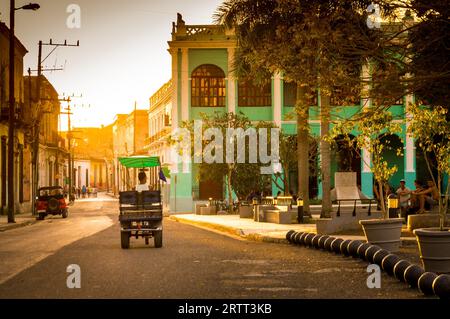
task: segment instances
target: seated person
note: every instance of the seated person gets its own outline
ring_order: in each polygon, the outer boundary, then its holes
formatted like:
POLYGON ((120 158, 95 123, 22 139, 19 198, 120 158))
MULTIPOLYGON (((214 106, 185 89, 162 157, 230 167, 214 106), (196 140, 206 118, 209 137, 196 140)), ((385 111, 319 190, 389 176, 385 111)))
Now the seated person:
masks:
POLYGON ((415 190, 411 192, 410 205, 410 209, 415 211, 419 209, 420 205, 419 200, 419 195, 416 194, 420 192, 424 189, 421 182, 417 180, 414 181, 415 189, 415 190))
POLYGON ((396 193, 399 199, 399 204, 401 211, 401 215, 404 216, 409 205, 411 190, 405 186, 406 181, 402 179, 401 181, 400 179, 400 186, 397 190, 396 193))
POLYGON ((427 188, 415 193, 416 196, 418 196, 419 202, 419 209, 418 213, 424 213, 425 211, 425 203, 429 204, 432 210, 434 206, 439 204, 439 199, 440 195, 438 190, 435 184, 432 180, 428 180, 430 181, 427 181, 428 188, 427 188))
POLYGON ((135 188, 136 191, 139 192, 145 191, 149 191, 149 187, 147 184, 147 178, 145 172, 140 172, 138 175, 139 183, 135 188))

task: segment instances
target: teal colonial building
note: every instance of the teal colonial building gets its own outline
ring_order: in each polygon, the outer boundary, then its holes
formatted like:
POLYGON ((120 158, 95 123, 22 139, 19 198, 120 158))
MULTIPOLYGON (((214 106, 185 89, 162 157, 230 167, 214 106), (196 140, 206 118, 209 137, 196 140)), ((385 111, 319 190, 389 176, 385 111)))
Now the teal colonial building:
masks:
MULTIPOLYGON (((285 132, 289 134, 296 134, 296 126, 295 117, 290 116, 294 110, 296 88, 293 84, 285 83, 281 74, 274 74, 270 85, 257 87, 251 83, 240 82, 233 74, 232 67, 236 46, 236 38, 232 31, 215 25, 186 25, 179 14, 177 22, 173 23, 172 40, 168 42, 172 61, 172 130, 176 129, 182 121, 197 119, 200 113, 212 114, 216 111, 231 112, 242 112, 253 121, 272 121, 285 132)), ((223 183, 215 181, 197 181, 195 164, 187 169, 181 164, 172 164, 170 195, 170 210, 176 212, 192 212, 196 200, 205 200, 211 197, 223 197, 225 189, 223 183), (178 165, 178 172, 174 173, 174 165, 178 165)), ((403 149, 403 153, 400 157, 394 152, 387 151, 385 157, 392 164, 397 164, 398 170, 390 182, 394 187, 398 186, 400 179, 405 179, 408 187, 412 188, 415 178, 426 178, 425 163, 422 171, 417 172, 416 167, 421 158, 416 158, 416 150, 414 140, 405 134, 406 124, 400 137, 390 140, 391 145, 400 145, 403 149)), ((368 197, 372 197, 373 177, 367 164, 370 163, 370 154, 362 149, 357 155, 347 150, 338 148, 332 155, 332 187, 334 183, 334 171, 356 171, 362 192, 368 197)), ((334 111, 342 117, 349 117, 371 103, 371 101, 357 97, 351 105, 343 105, 334 111)), ((320 136, 320 94, 310 108, 310 128, 313 135, 320 136)), ((391 107, 391 111, 401 120, 407 113, 406 105, 414 102, 414 95, 409 95, 404 97, 391 107)), ((321 197, 321 188, 319 182, 312 180, 313 197, 321 197)), ((273 191, 276 195, 277 188, 273 186, 273 191)), ((291 172, 292 176, 296 176, 297 172, 291 172)), ((296 185, 291 188, 295 191, 296 185)))

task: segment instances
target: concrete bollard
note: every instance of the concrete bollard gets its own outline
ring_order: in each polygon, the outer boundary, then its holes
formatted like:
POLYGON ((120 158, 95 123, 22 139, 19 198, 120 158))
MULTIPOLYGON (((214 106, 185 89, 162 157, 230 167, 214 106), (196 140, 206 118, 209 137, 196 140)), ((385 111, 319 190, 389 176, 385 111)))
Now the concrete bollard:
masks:
POLYGON ((437 274, 430 272, 424 272, 420 277, 418 281, 418 287, 420 291, 424 294, 429 296, 434 295, 433 287, 433 283, 434 281, 438 276, 437 274))
POLYGON ((362 260, 366 261, 366 257, 365 256, 367 249, 369 249, 372 245, 368 243, 363 243, 363 245, 359 246, 357 252, 358 255, 362 260))
POLYGON ((432 286, 434 294, 436 295, 440 298, 446 300, 450 300, 450 275, 446 274, 440 274, 433 282, 433 286, 432 286))
POLYGON ((294 236, 296 232, 293 230, 289 230, 286 234, 286 239, 291 243, 293 243, 293 238, 290 237, 293 236, 294 236))
POLYGON ((365 260, 369 262, 370 263, 374 263, 373 258, 376 252, 377 252, 383 248, 378 247, 380 246, 373 245, 367 249, 365 255, 365 260))
POLYGON ((413 264, 406 268, 405 272, 404 273, 404 278, 407 283, 413 288, 417 288, 418 286, 418 281, 419 279, 425 271, 420 266, 416 265, 413 264))
POLYGON ((320 249, 325 249, 325 241, 331 236, 327 235, 322 235, 319 239, 318 244, 320 249))
POLYGON ((382 268, 388 275, 393 276, 394 274, 394 266, 400 261, 400 257, 394 254, 388 254, 388 255, 384 257, 381 263, 381 266, 382 268))
POLYGON ((332 242, 337 238, 331 236, 327 238, 324 243, 324 249, 330 252, 332 252, 332 248, 331 246, 332 242))
POLYGON ((336 254, 340 254, 341 253, 340 248, 340 246, 344 240, 340 238, 337 238, 332 242, 331 247, 332 251, 336 253, 336 254))
POLYGON ((316 235, 312 233, 309 233, 305 236, 304 241, 304 245, 307 247, 311 247, 312 245, 312 240, 316 235))
POLYGON ((395 278, 403 282, 406 282, 404 275, 405 271, 411 264, 411 263, 405 260, 399 260, 394 266, 393 271, 395 278))
POLYGON ((299 245, 304 246, 305 246, 305 240, 306 236, 310 233, 304 232, 299 238, 299 245))
POLYGON ((351 242, 351 240, 344 240, 340 245, 340 252, 345 256, 349 256, 348 250, 348 246, 351 242))
POLYGON ((304 232, 297 232, 294 237, 294 242, 296 245, 300 245, 300 239, 303 233, 304 232))
POLYGON ((312 240, 312 247, 317 248, 315 249, 319 249, 319 240, 321 236, 322 238, 322 235, 318 234, 314 236, 312 240))
POLYGON ((373 263, 379 265, 381 268, 382 264, 382 260, 387 256, 391 253, 390 252, 386 250, 382 249, 376 252, 373 257, 373 263))
POLYGON ((358 258, 358 249, 362 244, 363 246, 363 242, 359 240, 353 240, 348 246, 348 251, 349 255, 355 258, 358 258))

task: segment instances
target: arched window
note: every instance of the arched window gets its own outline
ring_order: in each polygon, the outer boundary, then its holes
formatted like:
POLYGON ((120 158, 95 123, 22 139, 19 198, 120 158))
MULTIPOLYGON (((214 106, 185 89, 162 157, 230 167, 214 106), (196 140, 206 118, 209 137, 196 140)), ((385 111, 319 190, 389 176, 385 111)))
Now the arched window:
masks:
POLYGON ((198 67, 192 72, 191 79, 191 107, 225 107, 226 90, 225 79, 225 74, 222 69, 214 65, 206 64, 198 67))

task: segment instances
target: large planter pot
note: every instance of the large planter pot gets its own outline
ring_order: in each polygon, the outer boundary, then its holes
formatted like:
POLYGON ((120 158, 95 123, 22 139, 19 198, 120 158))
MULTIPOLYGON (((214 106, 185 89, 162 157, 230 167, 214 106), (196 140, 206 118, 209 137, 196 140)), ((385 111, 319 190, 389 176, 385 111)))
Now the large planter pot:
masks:
POLYGON ((399 251, 401 242, 400 236, 401 237, 402 224, 403 218, 393 218, 391 219, 384 219, 364 220, 360 220, 359 223, 363 228, 367 241, 372 244, 380 247, 390 252, 395 252, 399 251))
POLYGON ((420 251, 420 255, 425 271, 441 274, 450 274, 450 230, 447 228, 442 231, 438 228, 423 228, 414 230, 414 234, 416 235, 420 251))
POLYGON ((239 206, 239 212, 240 218, 253 218, 253 206, 242 205, 244 206, 239 206))

